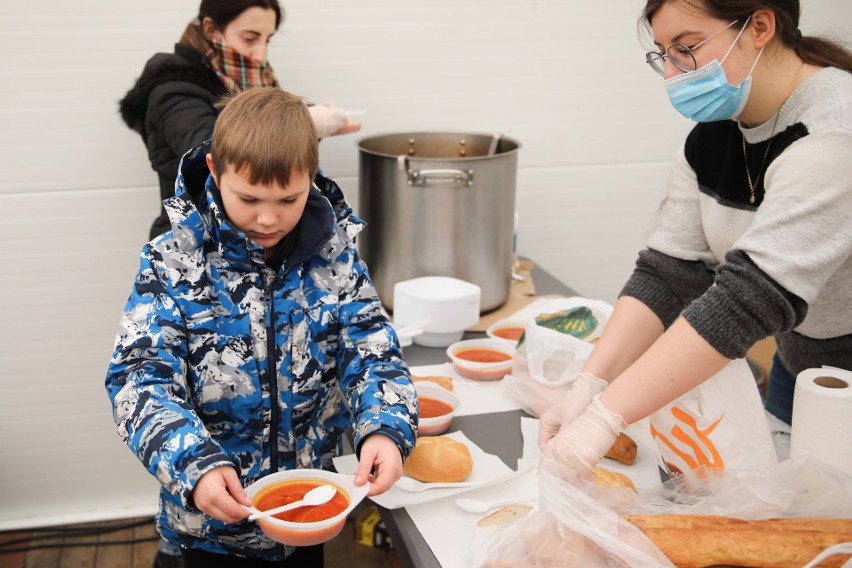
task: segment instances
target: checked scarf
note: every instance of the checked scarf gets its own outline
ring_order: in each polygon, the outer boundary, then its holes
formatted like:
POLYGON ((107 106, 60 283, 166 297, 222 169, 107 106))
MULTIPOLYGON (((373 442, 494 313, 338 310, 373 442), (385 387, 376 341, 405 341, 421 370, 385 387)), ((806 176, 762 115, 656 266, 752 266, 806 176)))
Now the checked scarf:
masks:
POLYGON ((179 42, 191 46, 203 54, 207 58, 210 67, 217 75, 228 91, 233 92, 255 87, 277 87, 279 84, 272 68, 266 61, 260 62, 242 55, 226 44, 224 40, 218 39, 211 42, 202 32, 200 25, 189 24, 179 42))

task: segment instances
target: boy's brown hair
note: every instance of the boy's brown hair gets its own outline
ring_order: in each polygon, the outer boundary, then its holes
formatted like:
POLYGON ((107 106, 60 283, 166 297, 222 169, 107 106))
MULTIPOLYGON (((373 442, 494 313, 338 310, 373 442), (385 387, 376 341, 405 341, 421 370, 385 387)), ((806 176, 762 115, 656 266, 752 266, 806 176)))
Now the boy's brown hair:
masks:
POLYGON ((319 158, 317 132, 306 106, 300 98, 277 87, 257 87, 238 93, 226 102, 215 124, 212 140, 211 152, 217 179, 230 168, 235 172, 248 176, 248 181, 252 184, 260 183, 268 185, 275 181, 282 186, 288 185, 292 172, 307 172, 312 180, 318 169, 319 158))

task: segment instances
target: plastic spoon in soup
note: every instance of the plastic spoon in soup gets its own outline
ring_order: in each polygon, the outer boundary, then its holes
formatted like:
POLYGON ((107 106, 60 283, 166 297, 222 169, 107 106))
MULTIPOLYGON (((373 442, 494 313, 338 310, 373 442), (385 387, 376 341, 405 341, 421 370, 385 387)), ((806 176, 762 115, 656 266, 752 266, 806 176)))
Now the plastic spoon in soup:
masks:
POLYGON ((248 509, 253 512, 248 519, 251 520, 256 520, 279 514, 287 511, 305 506, 314 506, 321 505, 331 500, 337 492, 337 488, 331 485, 320 485, 308 491, 301 500, 267 510, 261 511, 251 508, 248 509))

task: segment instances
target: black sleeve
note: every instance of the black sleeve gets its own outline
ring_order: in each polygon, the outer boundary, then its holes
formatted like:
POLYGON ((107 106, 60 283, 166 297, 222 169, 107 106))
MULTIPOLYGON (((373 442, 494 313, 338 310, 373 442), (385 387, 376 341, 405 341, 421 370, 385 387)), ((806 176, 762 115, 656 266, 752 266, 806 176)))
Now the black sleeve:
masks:
POLYGON ((177 156, 181 156, 190 149, 200 144, 212 136, 213 130, 218 113, 214 107, 216 96, 209 91, 192 83, 176 82, 170 82, 160 85, 151 91, 148 102, 148 120, 156 122, 163 138, 177 156))
POLYGON ((640 251, 633 274, 618 295, 634 297, 648 306, 660 319, 667 329, 681 313, 687 305, 706 291, 713 284, 714 274, 702 261, 688 261, 675 258, 652 249, 640 251))
POLYGON ((751 346, 763 338, 793 329, 803 321, 808 311, 807 302, 784 289, 757 266, 745 252, 734 249, 726 255, 724 264, 719 267, 714 286, 685 309, 683 315, 693 328, 720 353, 731 359, 744 357, 751 346))

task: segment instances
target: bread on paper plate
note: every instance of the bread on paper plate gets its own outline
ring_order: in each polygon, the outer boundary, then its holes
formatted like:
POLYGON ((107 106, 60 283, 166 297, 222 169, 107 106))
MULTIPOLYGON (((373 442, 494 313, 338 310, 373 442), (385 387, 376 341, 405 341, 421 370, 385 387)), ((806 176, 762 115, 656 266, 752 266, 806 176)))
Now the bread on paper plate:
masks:
POLYGON ((417 437, 415 448, 405 461, 403 473, 421 482, 458 482, 463 481, 470 475, 473 465, 471 454, 466 445, 446 436, 417 437))

